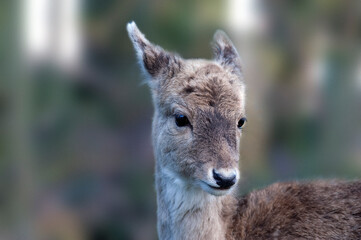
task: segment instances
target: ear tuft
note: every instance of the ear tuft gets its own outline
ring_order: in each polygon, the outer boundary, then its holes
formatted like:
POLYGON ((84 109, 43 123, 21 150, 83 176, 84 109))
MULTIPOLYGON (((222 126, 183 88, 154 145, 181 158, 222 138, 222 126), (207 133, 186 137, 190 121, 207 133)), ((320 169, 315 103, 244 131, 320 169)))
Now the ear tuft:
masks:
POLYGON ((140 32, 134 21, 127 24, 127 31, 136 51, 137 56, 140 63, 144 68, 145 71, 150 74, 153 78, 162 75, 166 75, 172 77, 176 72, 180 70, 182 59, 164 50, 160 47, 152 44, 145 38, 144 34, 140 32))
POLYGON ((132 42, 136 51, 136 53, 139 59, 143 58, 143 54, 145 47, 151 45, 151 44, 140 31, 134 21, 128 23, 127 26, 128 35, 132 42))
POLYGON ((240 73, 241 73, 241 63, 239 55, 237 51, 232 42, 226 34, 226 33, 220 30, 217 30, 214 35, 213 40, 213 50, 215 58, 215 60, 225 67, 231 67, 236 71, 240 73))

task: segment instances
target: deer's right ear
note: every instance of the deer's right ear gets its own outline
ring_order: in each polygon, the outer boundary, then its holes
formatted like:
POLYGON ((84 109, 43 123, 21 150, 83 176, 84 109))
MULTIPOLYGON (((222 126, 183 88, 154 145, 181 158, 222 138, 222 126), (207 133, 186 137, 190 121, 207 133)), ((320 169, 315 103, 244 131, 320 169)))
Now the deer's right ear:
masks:
POLYGON ((181 69, 182 65, 182 60, 180 57, 166 51, 160 47, 150 43, 140 31, 134 22, 132 22, 127 24, 127 31, 136 51, 137 56, 140 63, 144 70, 153 78, 162 78, 171 77, 181 69))

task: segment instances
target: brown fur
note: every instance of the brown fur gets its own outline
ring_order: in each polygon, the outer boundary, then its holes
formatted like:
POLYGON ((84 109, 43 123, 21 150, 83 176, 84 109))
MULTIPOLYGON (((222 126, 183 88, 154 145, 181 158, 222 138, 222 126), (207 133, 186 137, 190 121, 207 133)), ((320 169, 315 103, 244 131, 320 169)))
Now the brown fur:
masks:
POLYGON ((143 70, 149 77, 148 83, 151 88, 155 110, 153 122, 153 140, 156 163, 156 184, 158 211, 158 233, 160 239, 335 239, 361 239, 361 182, 323 181, 300 183, 276 183, 263 190, 255 191, 244 197, 238 199, 232 195, 235 185, 228 190, 221 189, 211 172, 216 170, 227 176, 234 174, 239 179, 238 166, 239 146, 242 130, 237 128, 238 121, 245 116, 245 93, 239 56, 232 43, 224 33, 218 30, 214 37, 215 61, 199 60, 186 60, 150 43, 133 23, 127 25, 129 35, 133 43, 143 70), (180 115, 186 116, 190 123, 185 126, 178 126, 175 118, 180 115))
POLYGON ((252 192, 247 196, 240 199, 236 211, 238 215, 233 215, 232 220, 229 226, 228 239, 329 239, 361 239, 361 182, 321 181, 316 182, 300 183, 276 183, 263 190, 252 192))

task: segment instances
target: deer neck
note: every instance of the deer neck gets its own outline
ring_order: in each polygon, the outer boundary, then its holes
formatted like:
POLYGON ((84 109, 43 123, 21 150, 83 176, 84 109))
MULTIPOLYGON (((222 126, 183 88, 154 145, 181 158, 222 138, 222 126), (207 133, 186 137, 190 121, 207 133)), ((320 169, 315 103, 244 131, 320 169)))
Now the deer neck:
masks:
POLYGON ((223 213, 223 205, 231 197, 227 196, 217 197, 209 194, 200 189, 183 182, 166 169, 160 169, 156 165, 156 180, 157 202, 158 208, 157 212, 158 216, 158 234, 160 239, 205 239, 209 240, 216 239, 225 239, 226 231, 226 220, 223 213))

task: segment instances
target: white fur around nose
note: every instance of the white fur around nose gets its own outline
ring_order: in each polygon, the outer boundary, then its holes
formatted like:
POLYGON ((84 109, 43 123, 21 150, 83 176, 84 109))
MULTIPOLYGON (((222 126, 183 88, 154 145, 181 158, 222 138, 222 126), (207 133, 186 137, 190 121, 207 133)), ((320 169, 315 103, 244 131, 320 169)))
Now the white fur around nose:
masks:
MULTIPOLYGON (((239 171, 238 169, 230 168, 222 168, 220 169, 214 169, 215 173, 216 173, 223 176, 225 178, 230 178, 234 176, 235 174, 237 181, 239 177, 239 171)), ((213 177, 213 169, 211 169, 209 174, 211 174, 212 179, 213 177)))

